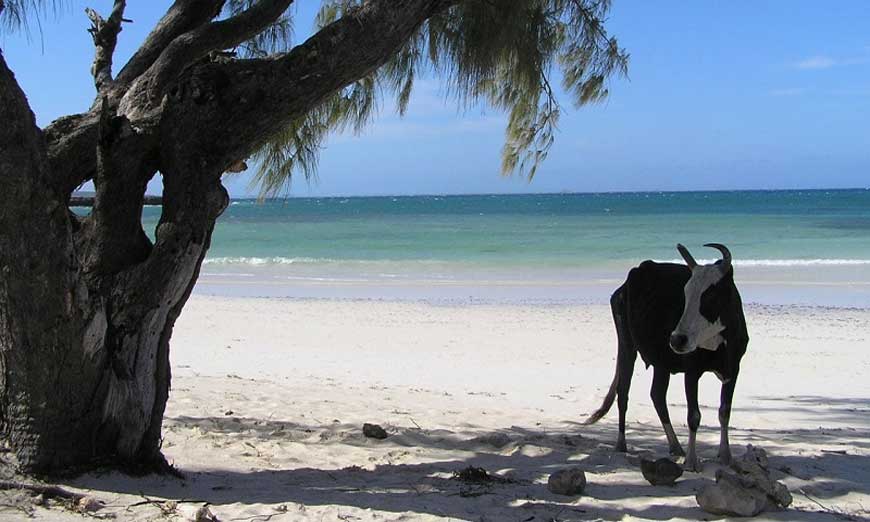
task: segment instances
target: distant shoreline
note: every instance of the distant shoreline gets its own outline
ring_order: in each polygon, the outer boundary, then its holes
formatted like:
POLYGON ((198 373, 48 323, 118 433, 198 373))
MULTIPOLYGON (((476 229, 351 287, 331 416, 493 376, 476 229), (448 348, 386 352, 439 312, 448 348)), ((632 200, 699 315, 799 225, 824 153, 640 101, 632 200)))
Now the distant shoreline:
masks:
MULTIPOLYGON (((271 202, 291 199, 295 200, 316 199, 387 198, 430 198, 434 197, 447 198, 478 197, 574 196, 622 195, 667 194, 739 193, 781 193, 870 191, 870 187, 848 187, 842 188, 749 189, 714 189, 706 190, 702 189, 680 190, 650 190, 584 191, 503 193, 457 193, 439 194, 435 193, 405 194, 331 195, 298 195, 290 194, 265 198, 247 195, 230 197, 230 201, 256 201, 271 202)), ((77 192, 70 198, 70 206, 80 206, 87 207, 91 206, 95 196, 94 192, 77 192)), ((147 205, 160 205, 162 197, 158 195, 145 195, 147 205)))
MULTIPOLYGON (((95 199, 95 195, 93 194, 88 195, 84 194, 77 194, 70 197, 69 206, 74 207, 86 208, 93 207, 95 199)), ((144 205, 151 205, 158 206, 162 205, 162 197, 158 196, 146 195, 144 198, 144 205)))
POLYGON ((433 197, 450 198, 475 197, 516 197, 539 196, 590 196, 605 195, 612 196, 616 195, 673 194, 733 193, 774 193, 831 192, 870 191, 870 187, 847 187, 840 188, 756 189, 713 189, 707 190, 701 189, 679 190, 649 190, 585 191, 498 193, 450 193, 444 194, 432 193, 408 194, 329 195, 295 195, 275 196, 262 199, 256 196, 231 196, 231 201, 280 201, 290 199, 298 200, 305 199, 405 198, 429 198, 433 197))

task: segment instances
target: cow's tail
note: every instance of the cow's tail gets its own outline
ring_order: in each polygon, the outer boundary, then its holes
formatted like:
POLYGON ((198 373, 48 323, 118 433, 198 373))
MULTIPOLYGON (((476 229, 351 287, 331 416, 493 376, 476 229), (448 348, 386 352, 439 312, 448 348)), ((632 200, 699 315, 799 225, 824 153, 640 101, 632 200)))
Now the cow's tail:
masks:
POLYGON ((617 289, 612 295, 610 301, 612 312, 618 340, 618 345, 615 374, 607 394, 601 406, 586 419, 584 425, 590 425, 595 423, 605 416, 611 408, 616 397, 619 381, 620 370, 625 362, 624 348, 629 344, 626 341, 627 332, 623 322, 625 299, 625 284, 617 289))
POLYGON ((608 392, 603 401, 602 405, 583 422, 584 425, 590 425, 595 423, 605 416, 612 406, 616 396, 619 377, 620 355, 618 355, 617 358, 616 371, 608 392))

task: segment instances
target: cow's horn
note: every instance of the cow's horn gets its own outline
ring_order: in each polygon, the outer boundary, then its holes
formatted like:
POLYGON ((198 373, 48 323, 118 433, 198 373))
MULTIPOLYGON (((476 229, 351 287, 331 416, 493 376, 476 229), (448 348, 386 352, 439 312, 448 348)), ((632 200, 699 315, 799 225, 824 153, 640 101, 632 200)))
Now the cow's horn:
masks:
POLYGON ((727 273, 731 267, 732 263, 732 257, 730 252, 727 247, 721 244, 717 243, 708 243, 703 246, 708 247, 714 248, 720 251, 722 255, 722 261, 721 268, 723 273, 727 273))
POLYGON ((697 263, 695 260, 686 248, 686 247, 681 244, 677 244, 677 249, 687 264, 690 269, 694 269, 697 265, 697 263))

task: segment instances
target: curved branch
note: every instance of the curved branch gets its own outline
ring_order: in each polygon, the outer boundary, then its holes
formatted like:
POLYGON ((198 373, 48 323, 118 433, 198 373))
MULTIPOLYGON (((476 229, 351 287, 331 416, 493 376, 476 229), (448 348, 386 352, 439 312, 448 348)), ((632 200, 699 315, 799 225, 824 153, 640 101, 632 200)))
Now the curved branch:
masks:
POLYGON ((210 161, 217 161, 222 172, 238 159, 247 157, 273 134, 315 107, 330 94, 363 77, 386 62, 428 18, 458 2, 458 0, 370 0, 353 12, 325 27, 305 42, 279 58, 204 64, 191 68, 170 96, 168 114, 164 114, 162 143, 185 141, 189 149, 208 151, 210 161))
POLYGON ((225 0, 176 0, 157 24, 140 47, 118 74, 116 80, 117 87, 122 88, 128 85, 149 68, 171 42, 181 35, 199 27, 216 17, 220 12, 225 0))
POLYGON ((204 27, 194 37, 194 45, 207 51, 224 49, 236 46, 252 38, 271 25, 287 10, 294 0, 261 0, 249 8, 225 20, 216 21, 204 27))
POLYGON ((153 108, 161 99, 167 86, 176 79, 183 70, 212 51, 233 47, 255 36, 278 19, 294 0, 260 0, 250 8, 225 20, 215 21, 178 36, 161 53, 151 66, 132 85, 130 91, 125 94, 120 107, 122 112, 132 116, 131 110, 135 105, 138 113, 148 107, 153 108))
POLYGON ((96 151, 99 129, 99 117, 97 113, 89 112, 59 118, 46 127, 44 131, 52 180, 52 184, 63 197, 69 197, 72 192, 83 183, 93 178, 96 168, 96 151))

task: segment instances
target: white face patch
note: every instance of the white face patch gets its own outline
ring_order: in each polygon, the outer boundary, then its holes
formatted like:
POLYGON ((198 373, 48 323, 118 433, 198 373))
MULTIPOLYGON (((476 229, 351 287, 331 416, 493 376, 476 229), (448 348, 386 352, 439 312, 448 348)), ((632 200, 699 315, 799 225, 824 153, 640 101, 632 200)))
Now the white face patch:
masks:
POLYGON ((716 351, 720 345, 726 343, 726 340, 719 334, 726 328, 721 324, 721 320, 717 318, 716 322, 712 323, 710 331, 702 332, 699 337, 698 348, 700 348, 711 351, 716 351), (711 330, 715 330, 715 333, 708 337, 711 330))
POLYGON ((714 351, 719 347, 722 341, 719 334, 725 329, 719 317, 712 323, 700 313, 701 297, 703 293, 722 279, 724 275, 718 265, 699 265, 692 269, 692 275, 684 287, 685 305, 681 319, 674 330, 673 334, 686 336, 687 340, 685 353, 693 351, 698 347, 714 351))
POLYGON ((714 336, 704 340, 704 334, 700 335, 702 340, 698 342, 698 348, 702 348, 714 352, 719 349, 720 346, 729 343, 718 333, 725 329, 721 321, 717 319, 713 326, 720 329, 714 336))

